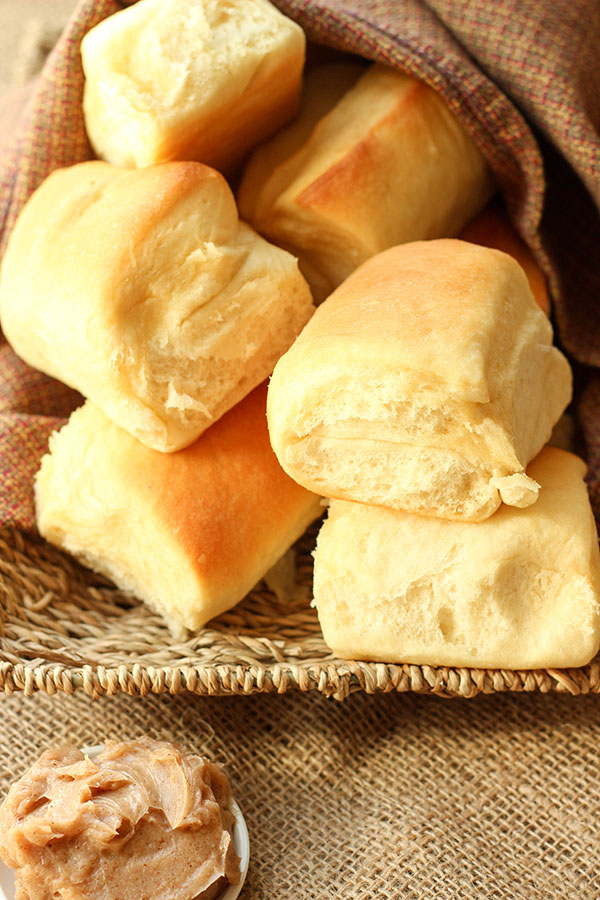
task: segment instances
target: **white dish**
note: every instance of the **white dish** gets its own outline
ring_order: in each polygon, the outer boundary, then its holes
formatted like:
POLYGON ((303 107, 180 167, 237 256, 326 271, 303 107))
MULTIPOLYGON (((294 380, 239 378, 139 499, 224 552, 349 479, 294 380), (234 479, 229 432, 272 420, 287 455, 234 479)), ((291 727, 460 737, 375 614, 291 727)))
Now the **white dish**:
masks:
MULTIPOLYGON (((230 807, 235 819, 233 830, 233 840, 235 849, 240 859, 240 881, 236 884, 230 885, 218 896, 217 900, 236 900, 241 891, 246 878, 249 864, 250 845, 248 832, 245 820, 239 806, 233 798, 230 807)), ((13 869, 8 868, 0 859, 0 900, 14 900, 15 896, 14 875, 13 869)), ((102 744, 82 748, 83 752, 93 758, 104 748, 102 744)))

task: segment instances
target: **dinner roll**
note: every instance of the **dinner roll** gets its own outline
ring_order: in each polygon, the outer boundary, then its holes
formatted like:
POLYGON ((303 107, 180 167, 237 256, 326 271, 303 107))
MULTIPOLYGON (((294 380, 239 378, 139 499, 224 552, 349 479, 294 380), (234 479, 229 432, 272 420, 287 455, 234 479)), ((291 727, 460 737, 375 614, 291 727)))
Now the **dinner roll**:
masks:
POLYGON ((365 263, 325 301, 274 370, 269 389, 268 416, 272 444, 284 469, 302 485, 324 495, 453 519, 480 521, 492 514, 501 501, 514 506, 527 506, 536 500, 539 485, 524 473, 525 466, 540 450, 571 397, 571 372, 567 360, 552 344, 552 326, 534 301, 525 274, 513 258, 502 252, 451 239, 408 244, 387 250, 365 263))
POLYGON ((117 586, 142 600, 163 615, 175 636, 197 628, 242 599, 322 511, 320 499, 297 485, 282 471, 270 447, 265 416, 266 385, 256 389, 186 449, 166 455, 147 448, 116 425, 89 401, 73 413, 67 425, 51 437, 50 452, 44 457, 35 484, 37 526, 43 537, 79 558, 86 565, 112 579, 117 586))
POLYGON ((318 536, 314 570, 314 595, 325 640, 336 656, 387 662, 519 669, 581 666, 597 653, 600 642, 600 562, 596 529, 583 479, 586 465, 576 456, 548 446, 531 464, 527 472, 542 486, 538 503, 522 511, 505 506, 483 524, 453 522, 345 501, 332 501, 327 519, 318 536))
POLYGON ((296 254, 317 302, 323 299, 366 259, 387 248, 403 242, 454 235, 489 200, 494 188, 490 171, 480 151, 438 95, 425 84, 405 74, 377 65, 372 65, 311 132, 301 147, 280 142, 274 151, 269 143, 256 150, 245 172, 238 195, 241 216, 272 241, 296 254))
POLYGON ((83 107, 88 136, 98 156, 116 165, 131 167, 171 160, 197 160, 225 171, 241 160, 251 148, 269 136, 293 117, 298 105, 306 42, 302 29, 266 0, 139 0, 134 5, 102 21, 83 38, 81 49, 85 80, 83 107))
POLYGON ((166 163, 140 170, 122 170, 97 160, 53 172, 30 199, 11 234, 0 277, 0 314, 3 331, 15 350, 28 363, 80 391, 117 423, 155 450, 172 451, 193 442, 208 426, 268 376, 279 356, 288 348, 313 311, 310 292, 292 256, 266 242, 238 218, 235 200, 222 175, 198 163, 166 163))

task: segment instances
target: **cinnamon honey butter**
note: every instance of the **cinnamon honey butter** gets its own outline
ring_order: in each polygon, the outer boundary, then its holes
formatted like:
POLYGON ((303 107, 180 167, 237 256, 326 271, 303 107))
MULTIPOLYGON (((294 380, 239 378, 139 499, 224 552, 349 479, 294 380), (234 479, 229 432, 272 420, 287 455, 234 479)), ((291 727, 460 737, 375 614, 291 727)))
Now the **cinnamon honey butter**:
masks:
POLYGON ((230 785, 223 771, 203 757, 188 754, 175 745, 145 738, 130 742, 108 742, 102 752, 93 759, 71 746, 45 752, 26 774, 13 784, 0 810, 0 856, 15 872, 16 900, 213 900, 231 883, 237 883, 240 877, 239 860, 233 845, 230 785))

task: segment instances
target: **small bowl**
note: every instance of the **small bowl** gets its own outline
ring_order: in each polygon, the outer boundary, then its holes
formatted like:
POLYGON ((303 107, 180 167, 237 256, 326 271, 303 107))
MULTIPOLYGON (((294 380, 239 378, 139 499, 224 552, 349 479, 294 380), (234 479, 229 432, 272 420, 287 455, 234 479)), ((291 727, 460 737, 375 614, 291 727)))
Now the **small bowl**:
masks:
MULTIPOLYGON (((246 823, 242 813, 236 801, 232 799, 230 809, 235 819, 233 827, 233 841, 236 852, 240 860, 240 878, 238 884, 230 884, 215 900, 236 900, 240 893, 246 878, 249 864, 250 847, 249 836, 246 823)), ((0 860, 0 900, 14 900, 15 894, 14 871, 7 866, 0 860)), ((92 759, 104 749, 102 744, 82 748, 82 751, 92 759)))

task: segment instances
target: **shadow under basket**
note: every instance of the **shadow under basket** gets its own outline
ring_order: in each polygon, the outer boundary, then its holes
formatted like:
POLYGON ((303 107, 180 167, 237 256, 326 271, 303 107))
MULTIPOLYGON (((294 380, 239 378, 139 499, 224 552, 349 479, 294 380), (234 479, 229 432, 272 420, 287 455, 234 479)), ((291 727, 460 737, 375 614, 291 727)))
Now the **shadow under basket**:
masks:
POLYGON ((334 658, 324 642, 315 609, 310 606, 315 526, 295 545, 297 587, 292 596, 280 599, 262 582, 239 604, 184 640, 173 639, 160 616, 43 540, 12 529, 0 529, 0 691, 85 693, 94 697, 122 692, 134 695, 188 692, 203 695, 239 695, 265 692, 316 691, 341 701, 354 692, 413 692, 469 698, 481 693, 534 691, 579 694, 600 692, 600 656, 583 668, 512 671, 360 662, 334 658))

